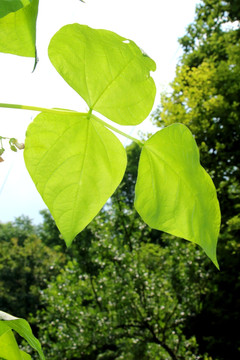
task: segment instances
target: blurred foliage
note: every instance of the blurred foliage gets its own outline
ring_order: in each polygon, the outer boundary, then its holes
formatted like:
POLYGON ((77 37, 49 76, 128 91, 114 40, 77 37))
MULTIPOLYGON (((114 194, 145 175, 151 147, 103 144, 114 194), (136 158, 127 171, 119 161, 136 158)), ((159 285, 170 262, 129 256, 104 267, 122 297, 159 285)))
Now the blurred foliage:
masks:
POLYGON ((13 238, 17 239, 19 245, 23 245, 24 242, 26 238, 30 237, 36 234, 36 228, 32 223, 32 222, 29 218, 25 216, 21 216, 21 217, 16 218, 14 222, 9 222, 4 224, 0 222, 0 237, 1 241, 8 242, 13 238))
POLYGON ((0 259, 0 310, 11 313, 18 317, 22 317, 27 319, 30 313, 35 314, 39 306, 40 291, 46 287, 48 281, 58 273, 65 261, 64 255, 46 246, 37 235, 37 228, 33 226, 31 220, 25 217, 16 218, 13 223, 0 224, 0 242, 1 246, 0 259))
POLYGON ((175 78, 171 84, 172 92, 163 94, 160 105, 153 115, 153 120, 160 128, 178 121, 188 126, 193 133, 200 150, 201 163, 210 174, 215 184, 220 202, 222 217, 221 232, 218 249, 218 255, 221 271, 217 273, 210 269, 210 277, 209 290, 206 294, 200 314, 193 314, 186 327, 186 334, 195 334, 200 348, 209 353, 215 359, 240 359, 240 340, 235 331, 238 322, 240 305, 239 292, 240 282, 239 274, 240 252, 239 234, 240 226, 240 126, 240 14, 239 1, 204 0, 198 5, 194 23, 189 26, 185 35, 180 40, 184 53, 177 69, 175 78))

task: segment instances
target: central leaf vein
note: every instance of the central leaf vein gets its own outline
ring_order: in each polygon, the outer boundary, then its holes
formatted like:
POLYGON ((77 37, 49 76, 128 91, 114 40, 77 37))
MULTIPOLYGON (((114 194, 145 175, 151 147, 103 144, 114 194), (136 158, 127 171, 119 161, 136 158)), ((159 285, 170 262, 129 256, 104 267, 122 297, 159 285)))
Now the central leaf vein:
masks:
POLYGON ((100 99, 103 95, 112 85, 117 79, 126 69, 129 65, 134 59, 134 57, 130 59, 126 64, 117 74, 108 84, 103 90, 95 101, 93 105, 92 103, 92 107, 94 110, 94 108, 100 99))
POLYGON ((76 199, 73 205, 72 211, 73 213, 73 215, 71 219, 71 224, 73 224, 75 223, 75 219, 77 214, 77 212, 75 209, 78 202, 77 199, 78 201, 80 187, 81 179, 83 175, 83 172, 85 167, 85 163, 87 155, 87 151, 89 142, 89 133, 90 121, 87 122, 87 127, 86 140, 84 150, 82 163, 80 172, 79 177, 79 178, 76 195, 75 199, 76 199))

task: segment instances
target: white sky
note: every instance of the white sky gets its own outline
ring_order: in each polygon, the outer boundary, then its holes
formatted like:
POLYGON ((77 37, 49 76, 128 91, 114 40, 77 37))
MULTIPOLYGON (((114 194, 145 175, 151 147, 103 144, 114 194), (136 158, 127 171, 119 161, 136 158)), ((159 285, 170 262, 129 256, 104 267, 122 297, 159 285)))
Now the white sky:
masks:
MULTIPOLYGON (((47 50, 50 39, 62 26, 75 22, 88 25, 94 28, 104 28, 115 32, 136 42, 157 64, 157 71, 152 74, 157 87, 157 94, 154 109, 160 101, 160 94, 174 77, 176 63, 181 53, 177 39, 183 35, 188 24, 194 20, 195 5, 200 1, 194 0, 89 0, 84 4, 77 0, 40 0, 37 28, 37 43, 39 62, 34 73, 32 71, 34 60, 0 53, 0 103, 8 103, 48 107, 55 107, 72 109, 80 111, 87 111, 85 104, 77 93, 68 86, 55 70, 48 59, 47 50)), ((3 156, 5 161, 0 164, 0 222, 12 221, 16 217, 24 214, 30 217, 36 224, 43 220, 38 212, 46 207, 31 180, 25 168, 22 151, 15 153, 7 150, 3 156)), ((4 109, 0 108, 0 136, 15 137, 20 141, 24 142, 25 132, 28 125, 38 113, 29 111, 4 109)), ((124 131, 137 137, 137 130, 154 131, 148 118, 140 125, 136 127, 124 127, 124 131)))

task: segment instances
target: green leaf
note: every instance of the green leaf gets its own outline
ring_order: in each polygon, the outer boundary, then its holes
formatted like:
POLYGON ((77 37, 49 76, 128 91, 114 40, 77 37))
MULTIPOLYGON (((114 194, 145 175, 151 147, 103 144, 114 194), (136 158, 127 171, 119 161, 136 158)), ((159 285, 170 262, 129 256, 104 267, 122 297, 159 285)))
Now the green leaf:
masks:
POLYGON ((21 0, 10 0, 12 1, 6 0, 1 0, 0 5, 0 18, 1 18, 5 16, 11 12, 14 12, 22 8, 23 6, 23 4, 21 0))
POLYGON ((171 234, 199 244, 217 267, 216 248, 220 225, 220 211, 215 188, 210 177, 200 164, 198 148, 192 135, 186 126, 179 124, 174 124, 156 133, 144 145, 140 158, 136 190, 135 207, 145 222, 151 227, 171 234))
POLYGON ((9 327, 4 322, 0 322, 0 336, 2 336, 5 332, 9 331, 9 327))
MULTIPOLYGON (((6 331, 1 335, 0 336, 0 359, 11 360, 31 360, 31 356, 25 352, 19 349, 19 348, 13 333, 9 328, 7 325, 7 331, 6 331)), ((1 327, 1 321, 0 323, 0 329, 1 327)))
POLYGON ((69 246, 76 235, 86 227, 97 214, 122 180, 126 166, 126 153, 123 146, 114 134, 87 114, 52 114, 40 113, 28 127, 26 139, 24 155, 26 166, 38 190, 49 209, 68 246, 69 246))
POLYGON ((11 145, 10 148, 13 152, 17 152, 17 148, 13 145, 11 145))
MULTIPOLYGON (((19 318, 14 317, 11 315, 4 312, 0 311, 0 341, 3 340, 2 344, 6 344, 1 346, 0 345, 0 349, 4 349, 2 350, 3 352, 6 345, 13 349, 17 352, 16 345, 14 345, 13 335, 14 334, 10 335, 9 330, 14 330, 27 341, 30 346, 37 351, 39 355, 41 360, 45 360, 45 358, 40 344, 33 334, 30 326, 26 320, 19 318), (7 345, 9 341, 9 345, 7 345)), ((20 351, 19 358, 21 360, 27 360, 32 358, 25 353, 20 351)), ((6 360, 14 360, 14 357, 10 357, 6 360)), ((0 351, 0 356, 5 357, 2 354, 0 351)), ((18 358, 15 359, 18 360, 18 358)))
POLYGON ((20 349, 21 359, 22 360, 31 360, 32 359, 30 355, 25 352, 21 350, 20 349))
POLYGON ((36 51, 35 47, 36 37, 36 22, 38 10, 38 6, 39 0, 15 0, 11 1, 7 0, 1 0, 0 5, 0 52, 13 54, 28 57, 36 57, 36 51))
POLYGON ((113 121, 122 125, 135 125, 140 123, 147 117, 151 110, 153 105, 156 92, 154 81, 150 76, 150 70, 154 71, 156 68, 154 61, 141 51, 134 42, 126 39, 110 31, 93 29, 85 25, 73 24, 62 27, 52 38, 49 47, 49 58, 59 73, 74 90, 83 97, 90 109, 95 110, 113 121))
POLYGON ((18 345, 14 336, 11 330, 8 327, 8 331, 6 332, 1 336, 0 337, 0 358, 3 358, 7 360, 22 360, 22 358, 18 345))
POLYGON ((21 355, 21 359, 24 360, 31 360, 32 359, 31 356, 24 351, 22 350, 20 350, 21 355))

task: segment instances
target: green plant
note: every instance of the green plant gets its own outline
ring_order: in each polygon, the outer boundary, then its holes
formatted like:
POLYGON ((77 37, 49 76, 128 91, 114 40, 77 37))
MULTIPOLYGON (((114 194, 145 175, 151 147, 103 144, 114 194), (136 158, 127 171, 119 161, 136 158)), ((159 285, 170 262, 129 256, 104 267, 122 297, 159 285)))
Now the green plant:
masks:
MULTIPOLYGON (((127 159, 124 147, 110 129, 136 142, 142 149, 140 158, 135 198, 135 207, 145 222, 151 227, 186 239, 200 245, 217 267, 216 248, 220 224, 220 211, 215 189, 211 178, 200 165, 199 152, 194 139, 187 127, 181 124, 174 124, 158 132, 145 142, 132 137, 102 119, 99 114, 120 125, 138 125, 149 115, 153 105, 156 91, 154 82, 149 73, 157 68, 155 63, 132 41, 107 30, 96 30, 83 25, 75 24, 65 26, 54 35, 49 46, 49 58, 56 69, 64 79, 87 103, 89 110, 85 113, 62 109, 49 109, 29 106, 0 103, 0 107, 35 110, 41 113, 36 117, 27 130, 24 154, 26 166, 38 190, 53 216, 68 247, 76 235, 86 227, 102 208, 121 182, 126 168, 127 159)), ((36 57, 35 43, 38 0, 21 0, 10 3, 2 2, 0 6, 0 51, 27 56, 36 57), (21 28, 22 40, 16 39, 16 29, 10 25, 16 22, 21 28), (12 36, 15 40, 13 49, 7 46, 12 36)))
POLYGON ((4 358, 4 360, 27 360, 32 359, 26 352, 19 350, 17 343, 13 334, 12 330, 14 330, 28 342, 31 347, 35 349, 38 353, 41 360, 44 360, 45 358, 43 354, 41 346, 38 340, 34 336, 30 327, 26 320, 14 317, 11 315, 4 312, 0 311, 0 358, 4 358))
MULTIPOLYGON (((201 153, 201 160, 204 167, 212 177, 217 190, 218 198, 221 205, 222 222, 218 248, 218 260, 222 263, 221 272, 216 272, 211 266, 208 284, 208 291, 204 297, 203 306, 199 314, 193 314, 190 323, 194 324, 191 331, 195 334, 201 350, 204 349, 213 359, 236 359, 240 357, 240 338, 234 334, 234 323, 239 316, 235 314, 240 307, 239 290, 239 273, 238 266, 240 259, 239 234, 240 226, 240 146, 240 104, 239 100, 240 88, 240 30, 239 26, 240 14, 239 1, 203 0, 197 7, 194 22, 187 27, 185 36, 180 39, 183 50, 183 56, 178 65, 176 75, 171 85, 171 91, 163 96, 154 117, 156 125, 163 127, 176 122, 181 122, 189 127, 194 134, 201 153), (207 331, 205 325, 207 320, 208 324, 207 331)), ((189 323, 186 327, 191 333, 189 323)))

